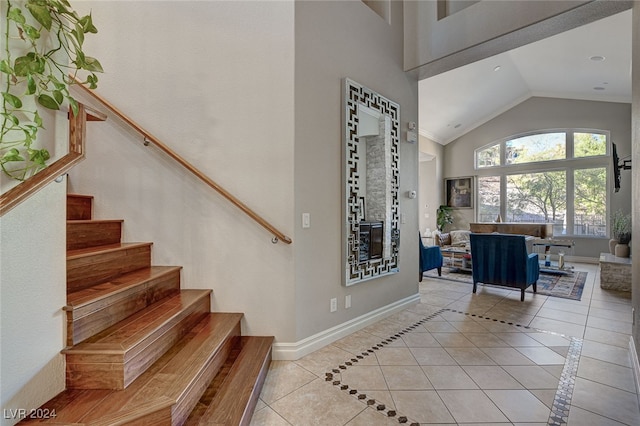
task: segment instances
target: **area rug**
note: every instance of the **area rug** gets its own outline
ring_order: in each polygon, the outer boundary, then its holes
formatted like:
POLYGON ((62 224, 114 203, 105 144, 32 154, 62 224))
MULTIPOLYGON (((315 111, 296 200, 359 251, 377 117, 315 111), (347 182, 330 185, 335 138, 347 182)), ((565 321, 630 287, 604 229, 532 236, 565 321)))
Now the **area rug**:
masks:
MULTIPOLYGON (((541 273, 537 283, 537 293, 543 295, 575 300, 580 300, 583 291, 587 276, 587 272, 575 272, 572 274, 562 275, 541 273)), ((470 272, 455 272, 455 270, 450 270, 446 267, 442 267, 442 277, 439 277, 436 269, 428 271, 424 274, 425 277, 467 283, 471 285, 473 284, 472 276, 470 272)), ((532 292, 532 288, 530 287, 525 291, 532 292)))

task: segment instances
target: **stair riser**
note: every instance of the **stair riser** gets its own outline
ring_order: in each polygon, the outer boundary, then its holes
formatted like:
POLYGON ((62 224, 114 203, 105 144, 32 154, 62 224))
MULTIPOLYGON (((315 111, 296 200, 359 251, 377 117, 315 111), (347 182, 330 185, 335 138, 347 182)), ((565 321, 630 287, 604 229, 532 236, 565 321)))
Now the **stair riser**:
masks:
POLYGON ((100 332, 133 314, 163 298, 178 292, 180 288, 180 270, 175 270, 156 279, 141 282, 139 286, 100 301, 78 309, 67 311, 67 345, 72 346, 100 332))
POLYGON ((67 387, 81 389, 124 389, 167 351, 172 346, 185 335, 210 312, 210 303, 208 294, 186 309, 168 323, 149 335, 134 348, 127 353, 119 353, 108 350, 104 352, 99 351, 100 344, 96 344, 96 350, 89 353, 66 353, 67 369, 67 387))
POLYGON ((143 246, 130 248, 110 252, 100 253, 96 253, 89 256, 84 256, 67 260, 67 292, 72 292, 104 282, 126 273, 142 268, 149 267, 151 263, 151 244, 143 246))
POLYGON ((67 197, 67 220, 92 220, 92 203, 93 197, 88 196, 84 196, 69 194, 67 197))
POLYGON ((116 244, 121 242, 122 228, 122 221, 108 221, 86 222, 77 222, 71 221, 67 223, 67 250, 72 250, 111 244, 116 244))

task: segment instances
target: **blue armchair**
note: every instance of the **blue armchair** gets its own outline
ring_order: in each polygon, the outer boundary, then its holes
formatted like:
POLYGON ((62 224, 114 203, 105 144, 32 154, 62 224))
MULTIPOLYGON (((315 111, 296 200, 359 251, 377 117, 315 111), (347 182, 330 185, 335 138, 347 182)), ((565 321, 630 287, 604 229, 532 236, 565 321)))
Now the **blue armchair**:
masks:
POLYGON ((443 263, 443 257, 439 246, 432 246, 426 247, 423 243, 421 237, 419 233, 420 252, 419 259, 420 266, 419 277, 419 281, 422 282, 423 277, 423 273, 429 270, 437 268, 439 277, 441 274, 441 270, 443 263))
POLYGON ((472 233, 470 237, 473 281, 473 293, 476 293, 478 282, 509 287, 520 288, 521 292, 521 301, 524 301, 524 290, 531 285, 535 294, 537 290, 537 281, 539 277, 539 268, 538 257, 536 253, 528 254, 524 236, 520 235, 496 234, 480 234, 472 233))

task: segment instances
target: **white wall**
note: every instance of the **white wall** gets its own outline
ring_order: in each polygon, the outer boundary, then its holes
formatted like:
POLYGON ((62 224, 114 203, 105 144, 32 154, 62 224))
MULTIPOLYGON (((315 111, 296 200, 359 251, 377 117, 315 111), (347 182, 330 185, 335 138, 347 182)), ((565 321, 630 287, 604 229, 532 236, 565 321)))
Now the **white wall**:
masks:
POLYGON ((420 161, 419 166, 419 228, 422 234, 428 228, 432 231, 437 230, 437 216, 436 211, 443 201, 443 159, 444 147, 437 143, 421 135, 419 137, 419 151, 434 157, 430 160, 426 161, 420 161))
POLYGON ((417 121, 417 79, 402 70, 403 21, 402 2, 391 1, 390 24, 360 1, 305 1, 296 3, 296 75, 295 98, 296 123, 295 132, 295 217, 297 229, 295 246, 296 316, 296 336, 299 340, 355 319, 393 303, 417 294, 418 256, 418 199, 407 199, 406 191, 417 190, 417 145, 404 142, 408 121, 417 121), (343 142, 342 81, 346 76, 400 104, 400 209, 405 221, 401 224, 400 273, 345 287, 342 283, 346 261, 342 258, 343 142), (300 229, 302 212, 311 213, 311 229, 300 229), (338 298, 338 310, 334 314, 329 312, 330 298, 338 298), (345 309, 345 295, 352 295, 352 308, 345 309))
POLYGON ((86 161, 70 173, 71 190, 95 195, 95 210, 98 218, 125 218, 124 236, 127 241, 153 241, 153 261, 157 264, 183 265, 183 288, 213 288, 212 309, 218 311, 244 312, 243 333, 257 335, 276 335, 276 342, 295 340, 294 311, 293 252, 296 242, 293 223, 293 72, 293 2, 217 2, 158 1, 110 2, 92 1, 77 4, 91 11, 99 35, 86 42, 86 51, 99 58, 106 72, 100 78, 98 93, 122 110, 198 168, 292 238, 295 245, 272 244, 270 234, 221 197, 151 147, 144 148, 141 138, 113 117, 105 123, 90 123, 86 161))
POLYGON ((10 211, 0 218, 0 408, 4 410, 1 420, 2 425, 13 425, 20 419, 7 414, 8 410, 36 408, 65 388, 65 363, 60 351, 64 346, 65 320, 62 309, 66 302, 66 273, 65 264, 66 242, 65 199, 66 183, 52 183, 10 211))

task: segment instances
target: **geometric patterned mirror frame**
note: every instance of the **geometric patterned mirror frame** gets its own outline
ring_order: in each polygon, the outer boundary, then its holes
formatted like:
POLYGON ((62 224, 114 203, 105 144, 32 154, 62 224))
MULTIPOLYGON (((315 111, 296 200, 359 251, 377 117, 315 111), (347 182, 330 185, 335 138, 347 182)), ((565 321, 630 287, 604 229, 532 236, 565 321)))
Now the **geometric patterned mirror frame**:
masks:
POLYGON ((399 164, 400 109, 398 104, 365 87, 347 78, 344 82, 344 154, 343 158, 344 168, 344 229, 343 233, 345 268, 345 285, 349 286, 363 281, 399 272, 399 264, 399 164), (385 218, 381 220, 384 224, 386 234, 384 255, 375 259, 362 260, 361 249, 360 222, 364 219, 362 189, 366 185, 367 161, 362 159, 362 150, 357 148, 361 141, 359 126, 362 125, 361 109, 378 113, 386 122, 388 139, 384 154, 388 160, 384 172, 385 185, 387 189, 385 218))

